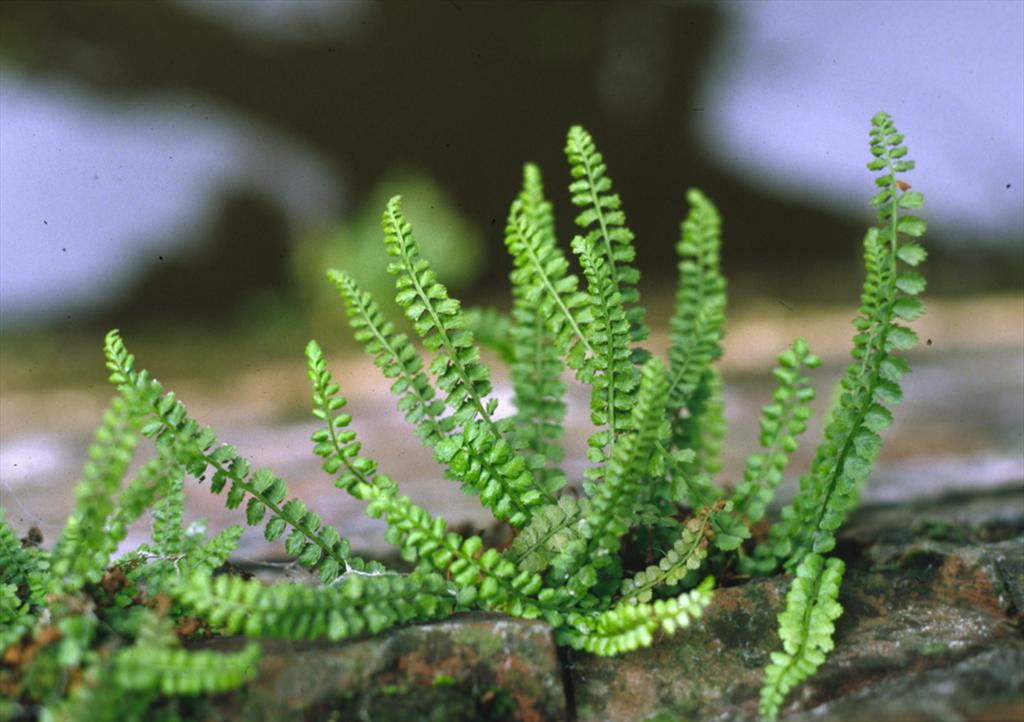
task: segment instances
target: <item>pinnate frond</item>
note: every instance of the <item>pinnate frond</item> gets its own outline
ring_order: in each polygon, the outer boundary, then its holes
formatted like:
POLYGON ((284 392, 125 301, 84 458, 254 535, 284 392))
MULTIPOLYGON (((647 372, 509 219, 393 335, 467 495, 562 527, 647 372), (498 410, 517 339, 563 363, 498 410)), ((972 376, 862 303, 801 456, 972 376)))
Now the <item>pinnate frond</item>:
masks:
POLYGON ((778 615, 780 637, 783 643, 783 650, 771 653, 772 661, 765 670, 765 678, 761 692, 760 713, 766 720, 774 720, 789 691, 816 672, 834 646, 833 637, 835 620, 842 614, 843 609, 837 600, 845 566, 842 560, 834 558, 826 559, 814 553, 805 556, 797 568, 795 578, 788 594, 785 611, 778 615))
MULTIPOLYGON (((562 354, 549 329, 549 320, 538 305, 535 290, 536 282, 531 275, 514 271, 511 275, 513 287, 513 325, 510 330, 513 355, 510 367, 517 411, 511 426, 517 445, 526 453, 540 485, 551 493, 565 485, 564 473, 549 465, 558 463, 564 455, 561 440, 566 407, 563 399, 566 388, 561 379, 563 368, 562 354)), ((550 204, 545 200, 539 169, 529 164, 524 168, 523 188, 518 199, 523 217, 529 220, 531 229, 543 236, 541 243, 547 247, 555 247, 554 222, 550 204)), ((513 208, 505 236, 514 235, 517 209, 513 208)))
POLYGON ((924 290, 924 278, 914 271, 902 270, 902 266, 915 267, 926 255, 915 239, 924 233, 926 223, 917 217, 900 215, 903 209, 919 208, 923 197, 895 178, 897 174, 913 169, 913 162, 904 159, 907 151, 889 116, 881 112, 872 119, 870 169, 886 171, 875 182, 884 188, 872 199, 883 225, 869 230, 863 243, 866 274, 852 350, 853 360, 840 384, 840 400, 829 420, 809 474, 802 477, 800 491, 771 530, 767 546, 758 553, 762 559, 773 557, 786 563, 787 568, 794 569, 806 554, 831 552, 835 545, 835 533, 858 502, 859 488, 868 477, 881 446, 880 433, 893 422, 889 407, 901 401, 900 379, 910 366, 894 352, 911 348, 918 341, 915 333, 901 322, 912 321, 923 312, 923 304, 915 297, 924 290))
POLYGON ((208 468, 212 473, 210 491, 219 494, 231 481, 225 504, 230 510, 239 507, 246 499, 246 520, 251 527, 260 524, 268 511, 271 515, 264 528, 264 536, 269 541, 279 539, 290 526, 291 532, 285 542, 286 552, 305 566, 317 570, 325 582, 352 568, 363 568, 366 563, 350 554, 349 543, 332 526, 324 525, 318 513, 308 510, 304 502, 296 498, 288 499, 287 483, 265 468, 252 472, 249 462, 230 445, 219 445, 215 433, 208 427, 200 428, 172 393, 164 394, 162 385, 143 371, 135 371, 133 356, 127 352, 118 333, 112 330, 107 336, 105 348, 112 381, 132 404, 147 411, 150 419, 141 432, 154 441, 161 456, 170 463, 182 465, 192 476, 205 478, 208 468))
POLYGON ((598 151, 590 134, 580 126, 573 126, 568 133, 565 151, 571 167, 572 182, 569 188, 574 206, 584 209, 575 219, 576 225, 586 232, 586 244, 607 263, 612 286, 621 295, 629 330, 629 337, 634 343, 646 339, 649 333, 644 321, 645 311, 639 303, 640 298, 637 286, 640 274, 633 264, 635 257, 634 236, 625 223, 625 217, 618 194, 612 192, 612 182, 602 155, 598 151))
POLYGON ((778 356, 778 364, 773 373, 779 383, 772 396, 772 403, 762 407, 759 442, 764 452, 749 455, 745 467, 743 481, 737 488, 732 500, 734 510, 753 524, 762 519, 788 464, 791 454, 798 449, 798 438, 806 429, 808 420, 812 414, 810 404, 816 394, 803 370, 819 367, 821 360, 811 353, 807 343, 798 338, 790 348, 778 356))
POLYGON ((693 620, 700 618, 711 600, 713 579, 709 576, 700 586, 674 598, 657 600, 652 603, 621 603, 603 612, 587 614, 573 614, 569 616, 568 625, 557 632, 557 638, 560 643, 601 656, 610 656, 632 651, 652 645, 654 632, 660 627, 665 634, 670 635, 689 626, 693 620))
POLYGON ((444 594, 445 582, 438 574, 419 572, 408 574, 350 572, 334 585, 316 588, 301 584, 281 582, 268 586, 256 579, 246 580, 236 576, 223 575, 212 578, 208 573, 196 573, 178 585, 174 593, 175 598, 192 613, 208 621, 211 626, 230 634, 244 632, 248 637, 299 640, 325 638, 335 641, 366 632, 376 633, 397 624, 439 618, 451 614, 454 599, 444 594))

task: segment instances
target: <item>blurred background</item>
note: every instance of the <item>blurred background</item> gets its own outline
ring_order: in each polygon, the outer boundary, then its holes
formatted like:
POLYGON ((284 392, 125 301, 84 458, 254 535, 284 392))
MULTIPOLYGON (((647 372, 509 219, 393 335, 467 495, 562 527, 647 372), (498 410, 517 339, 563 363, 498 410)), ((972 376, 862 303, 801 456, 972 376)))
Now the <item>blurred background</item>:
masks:
MULTIPOLYGON (((350 352, 342 305, 322 275, 328 266, 344 267, 386 301, 390 286, 378 217, 387 198, 400 192, 422 245, 453 292, 468 303, 507 309, 508 260, 502 243, 504 220, 526 159, 541 165, 564 243, 573 233, 563 146, 569 125, 584 124, 603 151, 637 240, 643 290, 654 328, 664 328, 675 285, 675 246, 687 188, 697 184, 717 202, 725 219, 724 269, 730 280, 731 324, 724 367, 735 383, 729 401, 740 463, 756 437, 756 408, 765 401, 764 373, 794 335, 804 335, 827 359, 823 384, 840 374, 861 279, 860 240, 873 218, 866 132, 876 110, 892 113, 920 167, 907 179, 926 196, 930 315, 921 321, 920 393, 900 426, 912 451, 887 450, 891 473, 904 480, 928 465, 898 472, 900 459, 944 453, 950 477, 1021 478, 1024 412, 1024 2, 531 3, 182 0, 143 2, 7 2, 0 5, 0 494, 15 523, 60 527, 83 449, 109 395, 99 348, 104 331, 118 326, 142 363, 179 391, 194 413, 262 463, 323 489, 305 443, 310 427, 301 348, 314 335, 338 361, 342 387, 397 463, 416 470, 431 459, 403 429, 376 371, 350 352)), ((586 421, 584 397, 575 421, 586 421)))

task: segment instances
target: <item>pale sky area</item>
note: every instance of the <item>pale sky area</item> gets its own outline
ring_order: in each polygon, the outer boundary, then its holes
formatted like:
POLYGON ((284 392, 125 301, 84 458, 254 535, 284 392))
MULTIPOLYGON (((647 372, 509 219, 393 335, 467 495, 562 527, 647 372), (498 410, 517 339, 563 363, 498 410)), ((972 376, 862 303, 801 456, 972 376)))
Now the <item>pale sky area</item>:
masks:
MULTIPOLYGON (((927 159, 910 180, 926 191, 929 219, 953 231, 944 235, 957 243, 985 244, 1024 236, 1024 3, 1008 0, 963 2, 751 2, 726 5, 733 21, 705 81, 703 144, 713 160, 738 175, 778 182, 779 195, 796 193, 849 214, 870 217, 863 203, 868 119, 879 108, 889 111, 907 136, 912 158, 927 159)), ((61 315, 66 309, 107 299, 126 284, 136 268, 156 253, 172 256, 188 249, 167 247, 166 240, 207 221, 208 203, 225 182, 240 178, 282 201, 293 225, 338 215, 344 200, 344 179, 338 178, 296 141, 218 108, 182 98, 130 103, 97 99, 69 85, 33 82, 0 70, 0 324, 6 326, 61 315)), ((264 3, 265 8, 288 13, 292 3, 264 3)))

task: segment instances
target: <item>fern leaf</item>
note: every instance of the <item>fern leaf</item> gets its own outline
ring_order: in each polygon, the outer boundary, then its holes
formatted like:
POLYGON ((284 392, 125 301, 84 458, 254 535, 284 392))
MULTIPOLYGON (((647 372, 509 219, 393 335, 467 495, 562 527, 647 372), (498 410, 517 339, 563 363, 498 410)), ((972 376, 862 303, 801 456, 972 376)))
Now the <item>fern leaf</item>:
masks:
POLYGON ((709 576, 700 586, 675 598, 658 600, 652 603, 622 603, 603 612, 588 614, 571 614, 568 619, 568 625, 557 632, 556 637, 559 643, 602 656, 611 656, 650 646, 653 641, 653 633, 660 627, 664 633, 670 635, 689 626, 693 620, 700 618, 711 600, 713 579, 709 576))
POLYGON ((389 265, 389 271, 396 275, 397 301, 413 324, 428 350, 437 353, 431 367, 440 388, 447 393, 446 402, 451 411, 454 423, 463 428, 463 437, 450 437, 437 449, 439 460, 449 464, 455 474, 467 474, 470 487, 482 487, 481 499, 498 517, 517 527, 528 523, 532 508, 555 499, 545 490, 538 488, 524 458, 515 453, 491 417, 497 401, 484 402, 484 397, 491 392, 488 369, 480 362, 479 350, 474 344, 457 301, 449 298, 445 287, 437 281, 427 262, 421 256, 410 226, 402 217, 398 196, 389 202, 384 215, 384 224, 388 254, 397 259, 389 265), (468 449, 490 456, 497 472, 481 482, 479 476, 487 470, 473 468, 468 449))
POLYGON ((805 431, 812 411, 809 405, 816 395, 808 379, 802 372, 805 367, 811 369, 820 366, 820 359, 812 354, 803 339, 797 339, 788 350, 778 356, 778 365, 773 372, 779 384, 773 394, 772 403, 762 407, 759 443, 765 452, 750 455, 747 460, 742 483, 738 486, 732 500, 734 510, 752 524, 761 520, 780 482, 791 455, 798 447, 797 437, 805 431))
POLYGON ((519 570, 494 549, 483 550, 483 543, 479 536, 464 538, 456 532, 447 530, 447 522, 442 518, 434 517, 406 497, 397 495, 397 487, 389 478, 379 475, 372 484, 359 484, 356 494, 369 502, 367 513, 372 517, 384 516, 388 523, 387 539, 399 546, 406 561, 424 560, 432 567, 449 575, 455 584, 458 604, 463 607, 478 605, 528 618, 540 617, 541 609, 529 597, 540 591, 543 582, 538 574, 519 570))
POLYGON ((224 575, 213 578, 207 573, 197 573, 180 582, 173 594, 183 606, 215 627, 229 634, 243 632, 248 637, 299 640, 325 638, 335 641, 366 632, 377 633, 396 624, 442 618, 452 613, 453 600, 445 591, 445 582, 439 574, 418 572, 407 575, 350 572, 335 585, 315 588, 306 585, 281 582, 268 586, 257 580, 224 575))
MULTIPOLYGON (((115 506, 114 497, 119 490, 133 457, 138 438, 139 415, 138 406, 125 399, 118 397, 113 399, 88 453, 89 459, 82 470, 82 479, 76 488, 76 506, 54 548, 52 558, 53 581, 60 587, 54 591, 73 592, 85 585, 99 582, 119 539, 113 540, 108 534, 106 523, 115 506)), ((124 537, 124 529, 120 529, 120 539, 124 537)))
POLYGON ((816 554, 807 554, 799 565, 791 588, 787 595, 786 610, 778 615, 779 635, 783 642, 783 651, 771 653, 772 661, 765 670, 765 678, 761 693, 760 713, 766 720, 774 720, 788 692, 807 678, 815 673, 833 647, 834 621, 844 612, 837 600, 845 564, 841 560, 833 558, 827 560, 816 554))
POLYGON ((721 458, 723 442, 727 429, 723 391, 723 382, 720 372, 714 368, 709 368, 703 375, 689 398, 684 412, 672 417, 671 448, 693 451, 693 458, 682 465, 691 476, 704 476, 711 477, 721 470, 722 464, 721 458))
POLYGON ((629 329, 621 295, 616 289, 607 265, 584 238, 577 236, 573 241, 573 249, 579 258, 587 281, 590 300, 591 322, 587 328, 595 353, 584 368, 580 378, 592 386, 591 403, 591 419, 596 427, 607 427, 588 438, 588 458, 599 465, 588 470, 587 479, 592 485, 601 479, 601 468, 620 435, 630 430, 630 412, 634 405, 638 379, 638 373, 631 360, 629 329))
MULTIPOLYGON (((595 351, 585 330, 591 319, 588 294, 578 289, 579 279, 569 272, 569 263, 555 242, 554 234, 545 232, 542 222, 538 222, 538 212, 528 213, 521 197, 512 203, 504 241, 513 258, 515 268, 511 277, 514 285, 524 297, 536 304, 539 313, 545 320, 553 342, 566 360, 566 364, 580 375, 587 358, 594 355, 595 351)), ((524 177, 533 172, 528 165, 524 170, 524 177)))
POLYGON ((5 520, 6 510, 0 505, 0 650, 4 650, 19 639, 35 625, 38 617, 46 607, 46 597, 53 585, 50 574, 50 553, 41 549, 23 547, 14 530, 5 520))
POLYGON ((678 411, 686 408, 710 366, 722 355, 721 341, 724 335, 724 318, 726 302, 726 283, 720 269, 721 219, 716 207, 703 193, 692 188, 686 195, 691 208, 681 227, 681 238, 676 247, 679 258, 677 292, 674 313, 670 320, 670 344, 668 353, 671 366, 669 394, 670 409, 678 411))
POLYGON ((806 554, 831 552, 835 544, 835 532, 858 502, 859 488, 870 474, 881 443, 879 433, 893 421, 889 406, 901 399, 899 380, 910 367, 893 352, 912 347, 917 340, 914 332, 897 321, 915 318, 924 310, 916 295, 923 290, 924 280, 917 272, 900 270, 902 264, 913 266, 923 260, 924 251, 915 240, 924 231, 924 220, 900 214, 902 209, 920 207, 922 195, 905 190, 906 185, 896 180, 897 174, 913 169, 913 161, 905 160, 906 149, 889 116, 881 112, 872 119, 870 169, 886 171, 875 181, 884 188, 872 201, 884 226, 867 231, 864 255, 866 274, 852 351, 853 361, 840 385, 840 401, 829 420, 809 474, 802 477, 800 491, 770 531, 768 544, 757 553, 763 559, 785 560, 787 568, 794 569, 806 554))
MULTIPOLYGON (((563 400, 566 386, 561 380, 563 365, 560 351, 548 331, 548 320, 536 302, 534 290, 535 282, 530 275, 514 271, 511 275, 513 287, 513 325, 510 330, 513 354, 511 369, 516 412, 512 426, 517 445, 524 449, 541 487, 553 493, 565 484, 565 474, 547 464, 557 464, 564 457, 564 450, 560 444, 566 407, 563 400)), ((548 248, 556 246, 551 205, 545 200, 539 169, 529 164, 524 168, 523 188, 519 196, 520 208, 512 207, 505 236, 514 235, 518 209, 542 237, 541 244, 548 248)))
POLYGON ((712 535, 712 508, 705 508, 701 513, 687 521, 681 528, 681 532, 671 548, 659 561, 657 565, 651 565, 622 582, 620 605, 624 602, 631 604, 644 603, 650 601, 654 589, 660 586, 671 586, 680 582, 688 573, 696 571, 707 557, 709 540, 712 535))
POLYGON ((249 462, 228 445, 217 446, 217 437, 209 427, 200 428, 173 394, 163 394, 162 385, 143 371, 135 371, 134 361, 115 330, 107 335, 105 348, 112 379, 124 396, 140 408, 147 409, 152 421, 143 428, 143 434, 153 439, 161 456, 171 463, 183 465, 193 476, 204 477, 207 469, 212 470, 211 491, 218 494, 231 482, 225 505, 235 509, 248 497, 246 519, 251 526, 262 522, 266 510, 273 516, 265 527, 264 534, 268 540, 276 539, 290 526, 292 531, 285 543, 286 551, 303 565, 321 571, 321 577, 340 574, 351 568, 363 568, 366 563, 350 555, 349 544, 333 527, 323 525, 318 514, 308 510, 302 501, 294 498, 287 501, 288 489, 284 481, 265 468, 252 473, 249 462))
POLYGON ((134 645, 118 650, 112 661, 113 680, 120 689, 137 695, 155 693, 167 696, 196 696, 222 693, 240 687, 258 675, 261 652, 259 644, 250 641, 240 652, 225 653, 202 650, 186 650, 177 647, 175 637, 164 619, 155 619, 155 615, 148 613, 134 645), (163 634, 154 639, 153 627, 162 627, 163 634))
POLYGON ((580 599, 597 581, 597 571, 611 564, 620 546, 620 539, 637 521, 636 510, 647 491, 644 485, 652 458, 668 433, 667 422, 664 416, 664 395, 667 384, 664 365, 656 358, 651 358, 643 367, 640 389, 632 414, 631 424, 635 431, 620 437, 613 450, 604 482, 597 486, 580 524, 581 536, 586 542, 568 544, 553 562, 555 581, 564 582, 566 594, 580 599))
POLYGON ((638 342, 646 339, 649 332, 644 322, 645 310, 639 303, 639 292, 636 287, 640 274, 632 264, 635 257, 632 233, 625 224, 625 217, 618 194, 612 192, 612 181, 607 172, 603 157, 597 150, 590 134, 578 125, 569 130, 565 151, 570 164, 573 181, 570 186, 573 204, 584 210, 575 218, 576 225, 585 231, 587 245, 602 257, 607 264, 612 285, 621 294, 631 341, 638 342))
POLYGON ((586 500, 578 500, 568 495, 562 495, 556 504, 541 507, 535 513, 529 525, 523 528, 505 552, 504 557, 514 563, 519 570, 533 572, 542 572, 550 565, 553 558, 562 550, 572 544, 583 541, 578 523, 586 507, 586 500))
POLYGON ((446 400, 457 425, 464 426, 478 419, 489 426, 494 436, 499 435, 485 399, 492 391, 487 367, 481 363, 478 348, 474 345, 472 334, 468 330, 458 301, 449 297, 446 287, 437 280, 427 261, 421 256, 418 244, 412 234, 412 228, 402 215, 399 196, 395 196, 389 202, 383 216, 387 252, 394 260, 388 266, 388 272, 396 276, 397 302, 422 338, 427 349, 437 355, 430 369, 435 372, 439 387, 448 394, 446 400))
MULTIPOLYGON (((331 269, 327 274, 345 300, 346 310, 356 340, 362 344, 386 378, 395 379, 390 390, 399 398, 399 407, 425 445, 432 448, 450 433, 453 424, 451 418, 443 418, 444 401, 436 397, 434 388, 427 376, 422 371, 422 361, 405 334, 396 332, 393 324, 388 321, 370 294, 362 290, 349 274, 331 269)), ((316 362, 316 371, 310 361, 310 377, 324 373, 321 361, 316 362)), ((319 347, 307 347, 307 359, 313 351, 319 359, 323 357, 319 347)), ((325 395, 322 390, 314 393, 314 408, 321 405, 320 396, 325 395)))

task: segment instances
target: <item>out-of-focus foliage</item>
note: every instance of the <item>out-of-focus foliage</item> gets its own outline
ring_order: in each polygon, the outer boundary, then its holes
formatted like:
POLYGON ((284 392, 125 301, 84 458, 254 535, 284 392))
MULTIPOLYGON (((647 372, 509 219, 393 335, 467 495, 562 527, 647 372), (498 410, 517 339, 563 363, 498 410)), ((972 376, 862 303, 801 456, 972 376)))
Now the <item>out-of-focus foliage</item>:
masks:
POLYGON ((447 285, 457 289, 470 285, 482 271, 485 251, 483 234, 461 212, 446 189, 429 176, 415 171, 400 169, 387 174, 379 183, 367 201, 345 220, 332 227, 309 231, 295 243, 291 258, 291 271, 309 328, 317 335, 325 335, 337 329, 337 294, 332 286, 323 282, 324 268, 343 267, 368 292, 377 297, 386 297, 394 284, 386 269, 386 255, 381 246, 380 210, 392 195, 387 189, 403 188, 403 209, 417 219, 417 231, 431 242, 423 247, 423 255, 447 285))

